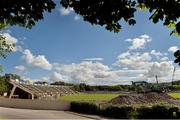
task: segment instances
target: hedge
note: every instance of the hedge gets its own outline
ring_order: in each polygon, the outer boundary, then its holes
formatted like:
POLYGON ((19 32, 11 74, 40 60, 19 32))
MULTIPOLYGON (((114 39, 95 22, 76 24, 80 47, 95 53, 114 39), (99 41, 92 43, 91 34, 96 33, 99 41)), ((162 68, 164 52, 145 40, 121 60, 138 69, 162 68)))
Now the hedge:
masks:
POLYGON ((112 118, 123 119, 133 118, 135 111, 135 109, 133 107, 129 106, 125 106, 119 107, 112 106, 108 107, 104 109, 101 110, 101 114, 99 115, 101 115, 112 118))
POLYGON ((98 114, 100 110, 100 108, 96 105, 91 103, 81 102, 71 102, 71 111, 80 112, 81 113, 94 114, 98 114))
POLYGON ((80 102, 71 102, 71 111, 88 114, 93 114, 100 115, 111 118, 122 119, 131 119, 135 118, 142 119, 180 119, 180 110, 179 108, 174 106, 160 105, 155 105, 151 107, 143 106, 138 107, 128 106, 117 106, 119 107, 114 106, 110 106, 106 108, 101 108, 98 106, 92 103, 80 102))
POLYGON ((141 107, 136 109, 136 110, 138 114, 137 113, 137 118, 144 119, 172 119, 176 118, 176 116, 178 109, 177 107, 170 107, 162 105, 154 105, 156 106, 149 107, 141 106, 141 107))

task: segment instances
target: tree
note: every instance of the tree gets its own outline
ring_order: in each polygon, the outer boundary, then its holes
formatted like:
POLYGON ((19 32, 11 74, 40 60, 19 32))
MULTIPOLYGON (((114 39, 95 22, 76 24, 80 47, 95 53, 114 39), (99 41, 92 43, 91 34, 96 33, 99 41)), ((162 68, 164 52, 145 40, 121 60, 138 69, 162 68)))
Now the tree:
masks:
POLYGON ((164 25, 175 29, 170 33, 173 34, 180 35, 180 23, 179 19, 180 15, 180 1, 178 0, 61 0, 61 4, 66 8, 70 7, 74 9, 75 12, 83 17, 85 21, 88 21, 89 23, 98 25, 105 26, 106 29, 110 31, 119 32, 121 29, 120 20, 124 20, 130 25, 134 25, 136 22, 134 15, 137 10, 147 10, 152 14, 149 18, 153 23, 157 23, 159 20, 163 21, 164 25))

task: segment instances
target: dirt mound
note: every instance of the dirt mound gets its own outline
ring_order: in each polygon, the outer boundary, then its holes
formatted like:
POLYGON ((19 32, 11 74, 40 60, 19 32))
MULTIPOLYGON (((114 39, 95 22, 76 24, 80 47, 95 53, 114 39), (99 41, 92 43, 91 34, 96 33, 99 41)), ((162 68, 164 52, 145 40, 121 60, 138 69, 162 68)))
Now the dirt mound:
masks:
POLYGON ((122 96, 122 95, 112 99, 113 100, 108 101, 107 105, 108 104, 117 105, 115 104, 123 105, 127 105, 142 104, 146 104, 157 103, 161 102, 173 104, 177 102, 176 99, 173 98, 165 93, 161 93, 151 92, 150 93, 146 93, 132 94, 122 96))

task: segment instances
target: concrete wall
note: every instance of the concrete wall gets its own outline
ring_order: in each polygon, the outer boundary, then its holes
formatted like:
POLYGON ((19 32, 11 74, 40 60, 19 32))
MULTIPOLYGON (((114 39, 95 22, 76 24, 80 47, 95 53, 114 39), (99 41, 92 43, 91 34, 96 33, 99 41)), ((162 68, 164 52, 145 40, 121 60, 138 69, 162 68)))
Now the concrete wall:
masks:
POLYGON ((55 101, 45 100, 37 100, 21 99, 12 99, 4 98, 0 98, 0 107, 6 107, 17 108, 30 109, 34 109, 49 110, 69 110, 70 108, 70 102, 63 101, 59 100, 57 101, 53 100, 55 101))

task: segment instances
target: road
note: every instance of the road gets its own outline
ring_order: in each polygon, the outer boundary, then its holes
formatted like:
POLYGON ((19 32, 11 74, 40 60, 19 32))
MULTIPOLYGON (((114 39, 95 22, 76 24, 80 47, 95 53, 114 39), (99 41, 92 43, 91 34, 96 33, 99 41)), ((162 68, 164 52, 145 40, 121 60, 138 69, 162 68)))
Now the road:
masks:
POLYGON ((24 109, 8 108, 0 107, 0 119, 88 119, 92 118, 85 115, 79 114, 78 114, 66 111, 61 111, 45 110, 34 110, 24 109))

